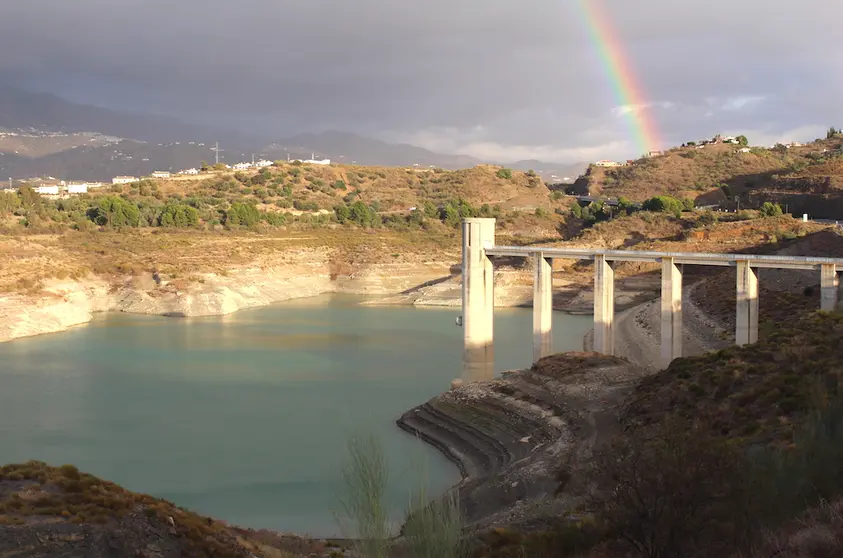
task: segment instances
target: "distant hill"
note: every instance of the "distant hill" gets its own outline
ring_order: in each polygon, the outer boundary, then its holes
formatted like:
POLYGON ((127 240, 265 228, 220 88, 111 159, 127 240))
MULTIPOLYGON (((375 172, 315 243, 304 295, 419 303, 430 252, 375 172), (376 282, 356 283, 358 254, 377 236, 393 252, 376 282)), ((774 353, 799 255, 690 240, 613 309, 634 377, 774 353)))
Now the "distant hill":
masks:
POLYGON ((316 156, 327 157, 338 163, 379 166, 431 166, 452 169, 472 167, 484 162, 480 159, 462 155, 447 155, 433 152, 423 148, 407 144, 392 144, 346 132, 334 131, 327 131, 318 134, 309 133, 301 134, 275 142, 265 147, 263 151, 276 157, 285 159, 288 152, 292 158, 316 156))
POLYGON ((13 154, 31 158, 37 158, 82 146, 100 147, 114 142, 111 138, 98 134, 84 133, 56 134, 20 134, 8 135, 0 133, 0 154, 13 154))
POLYGON ((181 123, 173 118, 146 114, 134 114, 114 111, 97 107, 69 102, 49 93, 37 93, 0 85, 0 128, 11 129, 32 129, 44 131, 79 132, 96 132, 106 135, 152 142, 187 141, 214 141, 224 136, 229 143, 244 143, 244 138, 230 130, 220 130, 181 123))
MULTIPOLYGON (((186 168, 197 167, 201 161, 214 162, 214 153, 207 144, 203 146, 184 144, 161 144, 141 143, 129 140, 123 140, 118 143, 105 146, 82 146, 36 158, 28 158, 13 154, 0 154, 0 177, 11 177, 19 179, 45 175, 74 180, 108 180, 117 175, 144 176, 156 170, 167 170, 176 171, 186 168)), ((229 155, 231 160, 236 161, 235 157, 229 155)))
POLYGON ((564 164, 560 163, 551 163, 535 160, 524 160, 515 162, 487 160, 465 155, 437 153, 420 147, 404 143, 392 144, 351 133, 336 131, 328 131, 316 134, 308 133, 277 141, 265 147, 263 151, 277 158, 285 159, 288 154, 293 158, 316 156, 329 158, 338 163, 381 166, 402 166, 439 167, 447 169, 469 168, 481 164, 492 164, 504 166, 523 171, 533 170, 547 181, 560 180, 566 177, 575 178, 586 168, 587 163, 564 164))
POLYGON ((586 164, 570 165, 537 161, 486 161, 467 155, 438 153, 405 143, 393 144, 347 132, 333 131, 300 134, 270 143, 258 137, 250 137, 230 130, 186 124, 172 118, 145 114, 131 114, 70 102, 51 94, 35 93, 0 85, 0 130, 18 132, 18 137, 0 137, 0 176, 27 177, 47 174, 72 179, 105 179, 106 175, 143 173, 147 168, 179 168, 195 166, 202 160, 211 161, 214 153, 185 147, 189 142, 210 144, 219 140, 221 148, 228 150, 225 161, 229 163, 250 159, 252 155, 272 159, 309 158, 311 154, 332 159, 335 163, 375 166, 413 166, 452 169, 469 168, 484 163, 501 165, 524 171, 533 170, 545 181, 551 182, 578 175, 586 164), (136 141, 122 144, 116 156, 108 142, 121 139, 136 141), (166 149, 141 148, 139 142, 147 142, 166 149), (48 133, 60 133, 64 135, 50 137, 48 133))

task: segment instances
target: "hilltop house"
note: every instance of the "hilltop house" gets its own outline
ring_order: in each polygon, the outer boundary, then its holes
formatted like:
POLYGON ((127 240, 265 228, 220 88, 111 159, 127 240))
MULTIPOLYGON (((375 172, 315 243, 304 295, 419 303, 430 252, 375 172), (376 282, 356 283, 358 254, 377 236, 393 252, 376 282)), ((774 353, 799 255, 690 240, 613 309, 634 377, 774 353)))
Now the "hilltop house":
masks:
POLYGON ((42 195, 59 195, 59 185, 42 186, 44 185, 34 188, 35 192, 42 195))
POLYGON ((71 182, 66 185, 66 190, 68 194, 84 194, 88 192, 89 185, 86 183, 77 183, 71 182))
POLYGON ((251 168, 251 163, 243 162, 233 165, 233 169, 236 170, 247 170, 251 168))
POLYGON ((623 163, 607 160, 600 160, 595 163, 595 166, 600 167, 616 167, 623 166, 623 163))
POLYGON ((301 162, 308 164, 329 165, 330 163, 330 159, 326 159, 318 160, 315 159, 315 154, 312 153, 311 158, 312 159, 304 160, 301 162))
POLYGON ((647 155, 647 157, 655 157, 660 156, 664 153, 662 151, 658 151, 654 150, 655 151, 649 151, 647 155))
POLYGON ((254 165, 259 168, 272 166, 271 165, 273 164, 272 161, 265 160, 262 160, 255 162, 254 165))
POLYGON ((180 171, 180 174, 187 175, 197 175, 199 174, 199 170, 195 168, 189 168, 191 169, 187 169, 180 171))
POLYGON ((150 175, 154 178, 170 178, 171 174, 167 171, 155 171, 150 175))
POLYGON ((138 181, 138 177, 128 176, 117 176, 112 179, 112 184, 126 184, 138 181))

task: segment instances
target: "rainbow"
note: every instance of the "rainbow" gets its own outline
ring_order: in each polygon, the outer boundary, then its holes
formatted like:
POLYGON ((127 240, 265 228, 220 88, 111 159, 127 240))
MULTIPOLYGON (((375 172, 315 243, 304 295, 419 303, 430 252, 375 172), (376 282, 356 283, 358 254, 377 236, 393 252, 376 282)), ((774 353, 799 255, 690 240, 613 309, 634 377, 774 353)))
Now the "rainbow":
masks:
POLYGON ((643 153, 659 148, 660 142, 656 124, 652 118, 648 118, 646 111, 641 109, 647 106, 644 92, 634 77, 632 65, 624 54, 620 40, 602 6, 602 0, 574 0, 574 3, 604 68, 607 78, 610 83, 618 107, 628 107, 623 112, 637 148, 643 153))

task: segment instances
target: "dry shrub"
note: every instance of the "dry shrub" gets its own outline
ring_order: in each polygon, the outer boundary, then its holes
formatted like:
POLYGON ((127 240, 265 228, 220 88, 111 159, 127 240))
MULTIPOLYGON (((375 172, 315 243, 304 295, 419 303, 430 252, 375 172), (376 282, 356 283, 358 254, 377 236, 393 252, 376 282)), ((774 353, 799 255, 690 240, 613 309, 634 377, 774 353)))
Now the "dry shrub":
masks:
POLYGON ((592 472, 592 480, 595 486, 585 499, 599 521, 606 526, 608 537, 619 550, 650 558, 676 558, 686 556, 709 556, 718 551, 726 551, 740 546, 749 531, 750 501, 748 495, 748 468, 743 453, 726 442, 707 435, 701 430, 680 422, 669 422, 654 428, 638 429, 619 439, 595 455, 592 472))

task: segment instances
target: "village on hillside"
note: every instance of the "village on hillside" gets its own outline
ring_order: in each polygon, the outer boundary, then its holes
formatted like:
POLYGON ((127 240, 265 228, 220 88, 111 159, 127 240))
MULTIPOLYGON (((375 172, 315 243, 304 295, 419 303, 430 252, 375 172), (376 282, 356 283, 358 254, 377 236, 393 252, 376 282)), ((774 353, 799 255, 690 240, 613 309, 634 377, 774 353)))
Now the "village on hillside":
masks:
MULTIPOLYGON (((742 153, 749 153, 751 150, 747 144, 745 136, 728 136, 724 137, 718 133, 713 138, 700 140, 695 142, 693 141, 681 144, 681 148, 694 147, 697 149, 703 149, 709 145, 733 144, 742 146, 736 151, 742 153)), ((601 160, 594 162, 594 166, 606 168, 624 167, 634 163, 636 161, 631 159, 624 162, 609 160, 601 160)), ((641 157, 643 158, 650 158, 662 156, 666 152, 660 151, 650 151, 641 157)), ((794 141, 788 143, 782 144, 785 148, 800 147, 804 144, 794 141)), ((776 146, 770 146, 771 149, 776 146)))
MULTIPOLYGON (((35 177, 19 181, 16 187, 10 178, 9 184, 0 185, 0 190, 11 191, 18 191, 23 184, 31 186, 36 193, 49 197, 81 195, 105 186, 106 182, 74 181, 69 181, 51 177, 35 177)), ((184 169, 175 173, 168 171, 156 170, 149 175, 142 177, 121 175, 112 178, 111 185, 129 184, 146 178, 155 179, 169 179, 175 176, 194 176, 211 173, 217 170, 224 170, 241 171, 268 167, 273 165, 273 161, 265 160, 251 161, 253 162, 240 162, 233 165, 218 163, 214 165, 215 168, 206 166, 201 169, 193 168, 184 169)), ((316 159, 313 154, 310 159, 291 159, 290 162, 299 162, 303 164, 330 165, 331 159, 316 159)))

